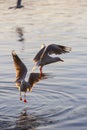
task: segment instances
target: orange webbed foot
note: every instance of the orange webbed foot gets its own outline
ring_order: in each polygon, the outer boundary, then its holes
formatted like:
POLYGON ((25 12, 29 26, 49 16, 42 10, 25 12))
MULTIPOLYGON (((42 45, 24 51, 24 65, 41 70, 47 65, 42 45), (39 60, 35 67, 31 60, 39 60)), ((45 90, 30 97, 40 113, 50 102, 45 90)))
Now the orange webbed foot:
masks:
POLYGON ((27 103, 27 101, 28 100, 24 99, 24 102, 27 103))
POLYGON ((20 101, 22 101, 22 97, 20 97, 20 101))

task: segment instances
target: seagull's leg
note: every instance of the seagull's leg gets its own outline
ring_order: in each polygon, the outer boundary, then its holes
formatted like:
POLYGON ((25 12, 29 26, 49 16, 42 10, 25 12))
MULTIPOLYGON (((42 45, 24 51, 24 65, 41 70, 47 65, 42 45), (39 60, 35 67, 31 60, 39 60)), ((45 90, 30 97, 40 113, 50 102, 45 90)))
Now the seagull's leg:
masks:
POLYGON ((26 103, 27 102, 26 97, 26 91, 24 94, 24 102, 26 103))
POLYGON ((40 74, 42 77, 43 72, 42 71, 42 65, 40 68, 40 74))
POLYGON ((20 92, 20 101, 22 101, 21 90, 20 92))

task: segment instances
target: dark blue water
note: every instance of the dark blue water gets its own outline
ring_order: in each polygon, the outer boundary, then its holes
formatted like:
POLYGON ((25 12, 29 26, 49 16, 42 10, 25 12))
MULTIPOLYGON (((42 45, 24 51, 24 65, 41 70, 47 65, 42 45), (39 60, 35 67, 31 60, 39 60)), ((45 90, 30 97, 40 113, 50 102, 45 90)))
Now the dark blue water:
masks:
MULTIPOLYGON (((10 7, 16 5, 16 1, 8 0, 0 0, 0 62, 0 122, 0 130, 54 130, 86 130, 87 128, 87 0, 38 0, 40 1, 35 0, 29 1, 23 0, 22 3, 24 6, 24 8, 18 9, 7 9, 10 7), (27 103, 24 103, 19 100, 19 92, 15 85, 15 71, 11 54, 11 51, 14 49, 19 56, 27 66, 29 72, 27 76, 28 77, 34 64, 32 60, 35 55, 43 43, 47 44, 54 43, 68 46, 72 48, 71 53, 67 54, 59 55, 64 61, 64 63, 57 63, 48 65, 43 68, 44 73, 48 73, 49 75, 47 79, 42 80, 35 85, 30 93, 27 93, 27 103), (17 31, 21 29, 22 35, 17 31)), ((38 68, 35 72, 39 72, 38 68)))

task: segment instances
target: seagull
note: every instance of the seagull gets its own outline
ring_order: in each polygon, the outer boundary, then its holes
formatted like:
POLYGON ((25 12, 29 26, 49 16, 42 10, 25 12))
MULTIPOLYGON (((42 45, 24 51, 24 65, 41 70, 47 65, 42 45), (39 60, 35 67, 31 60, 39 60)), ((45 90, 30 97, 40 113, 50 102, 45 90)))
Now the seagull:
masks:
POLYGON ((36 67, 40 67, 40 74, 42 75, 43 74, 42 69, 43 66, 53 63, 61 61, 62 62, 64 62, 64 60, 60 59, 62 58, 56 57, 52 57, 49 55, 56 54, 54 55, 59 55, 63 53, 69 53, 71 50, 71 48, 66 46, 59 45, 55 44, 51 44, 47 46, 44 45, 46 44, 43 44, 40 50, 36 55, 33 60, 35 63, 34 68, 33 66, 32 70, 36 69, 36 67))
POLYGON ((21 1, 23 0, 17 0, 17 4, 16 8, 21 8, 25 6, 21 5, 21 1))
POLYGON ((17 88, 19 88, 20 92, 20 100, 22 100, 21 92, 24 92, 24 102, 27 102, 26 97, 26 93, 27 91, 31 91, 33 86, 35 86, 33 85, 43 79, 45 79, 45 74, 42 75, 42 76, 38 73, 30 73, 28 80, 29 81, 25 81, 25 78, 28 70, 27 69, 24 63, 23 62, 18 56, 14 50, 13 49, 12 54, 13 59, 16 72, 16 82, 15 80, 17 88))
POLYGON ((9 7, 9 9, 13 9, 14 8, 15 9, 24 7, 25 6, 21 5, 21 1, 23 0, 17 0, 17 5, 13 7, 9 7))

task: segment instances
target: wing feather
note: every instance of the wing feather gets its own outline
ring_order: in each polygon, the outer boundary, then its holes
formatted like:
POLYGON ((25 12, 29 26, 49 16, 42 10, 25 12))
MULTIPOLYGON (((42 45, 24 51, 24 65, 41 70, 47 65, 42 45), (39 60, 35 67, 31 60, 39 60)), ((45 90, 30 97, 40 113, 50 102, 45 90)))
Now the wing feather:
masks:
POLYGON ((24 80, 26 76, 27 72, 27 69, 25 65, 15 52, 16 51, 12 51, 12 55, 14 63, 14 64, 16 71, 16 82, 19 82, 20 84, 21 80, 24 80))
POLYGON ((65 46, 54 44, 50 44, 52 45, 48 45, 47 50, 46 48, 45 54, 51 54, 49 55, 53 54, 57 54, 68 53, 72 50, 70 49, 72 48, 65 46))
POLYGON ((46 77, 46 75, 44 74, 41 75, 40 73, 30 73, 30 75, 28 81, 30 85, 29 87, 29 91, 31 91, 33 86, 41 80, 45 79, 46 77))
POLYGON ((45 47, 45 45, 36 55, 33 60, 34 62, 38 62, 36 61, 40 60, 41 57, 44 51, 45 47))

